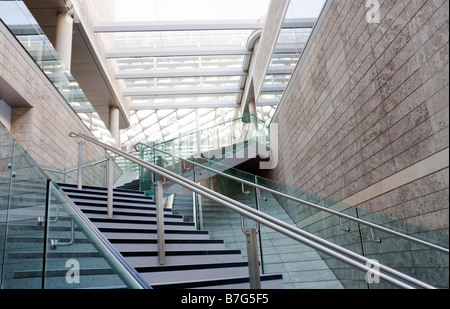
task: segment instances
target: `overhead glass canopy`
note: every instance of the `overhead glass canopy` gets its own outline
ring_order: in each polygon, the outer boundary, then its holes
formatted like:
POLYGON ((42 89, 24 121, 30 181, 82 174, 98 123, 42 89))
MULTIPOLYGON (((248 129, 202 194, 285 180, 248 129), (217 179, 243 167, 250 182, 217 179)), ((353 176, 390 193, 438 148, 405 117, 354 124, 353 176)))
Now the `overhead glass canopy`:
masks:
POLYGON ((123 95, 131 99, 131 127, 122 133, 122 144, 129 145, 138 142, 148 142, 171 138, 184 132, 201 128, 239 116, 238 109, 246 79, 249 59, 252 53, 247 47, 248 38, 256 30, 261 30, 264 25, 262 21, 267 12, 271 0, 188 0, 115 0, 115 20, 104 20, 98 23, 94 31, 110 42, 106 58, 116 66, 116 79, 123 81, 124 88, 123 95))
MULTIPOLYGON (((105 41, 111 41, 105 57, 116 66, 116 79, 121 81, 124 86, 123 95, 131 100, 132 126, 122 134, 122 144, 129 145, 135 142, 148 142, 171 138, 175 135, 237 117, 253 52, 253 46, 249 46, 249 39, 255 32, 263 29, 271 0, 115 0, 115 20, 104 20, 99 22, 94 29, 97 36, 104 36, 105 41)), ((257 102, 259 117, 268 121, 273 114, 299 58, 317 16, 313 16, 309 19, 297 19, 299 15, 291 14, 285 22, 286 28, 280 33, 278 43, 264 84, 257 102)), ((312 3, 325 1, 291 0, 297 4, 300 1, 312 3)))

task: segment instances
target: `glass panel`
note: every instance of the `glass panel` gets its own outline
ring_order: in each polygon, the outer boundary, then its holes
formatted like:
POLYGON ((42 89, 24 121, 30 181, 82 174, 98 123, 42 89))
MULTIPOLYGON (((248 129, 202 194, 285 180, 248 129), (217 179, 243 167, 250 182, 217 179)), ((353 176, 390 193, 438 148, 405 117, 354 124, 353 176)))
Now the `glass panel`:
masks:
POLYGON ((35 167, 25 152, 14 142, 13 156, 11 158, 11 183, 8 207, 6 214, 6 228, 4 237, 4 246, 3 273, 2 288, 9 289, 38 289, 42 288, 42 271, 44 260, 43 254, 45 247, 45 227, 38 223, 45 222, 47 189, 47 180, 35 167), (34 272, 35 275, 28 276, 28 272, 34 272))
POLYGON ((126 85, 129 89, 152 88, 159 89, 163 89, 167 87, 173 87, 177 88, 182 87, 222 87, 237 86, 240 80, 240 76, 222 77, 218 76, 216 77, 206 77, 172 78, 164 78, 142 79, 129 79, 125 80, 126 85))
MULTIPOLYGON (((9 208, 10 208, 11 180, 12 182, 10 164, 12 164, 14 142, 11 136, 2 134, 0 133, 0 266, 4 265, 7 257, 6 253, 7 235, 9 208)), ((0 287, 3 287, 4 274, 6 269, 5 267, 0 267, 0 287)), ((0 131, 6 130, 0 121, 0 131)))
MULTIPOLYGON (((132 97, 133 108, 137 110, 141 109, 146 109, 147 104, 152 104, 153 108, 165 107, 164 103, 172 103, 174 104, 172 109, 185 107, 186 108, 190 106, 189 104, 202 103, 207 106, 213 103, 223 103, 224 107, 229 104, 236 105, 237 103, 237 94, 222 94, 212 94, 190 95, 186 94, 172 95, 144 96, 140 96, 132 97), (141 108, 140 104, 142 104, 142 108, 141 108)), ((167 107, 163 109, 168 109, 167 107)))
MULTIPOLYGON (((204 108, 195 110, 193 109, 167 110, 159 110, 155 113, 148 116, 148 111, 142 110, 138 110, 131 114, 131 118, 132 126, 127 130, 125 130, 122 136, 122 145, 130 147, 140 142, 148 143, 155 142, 160 142, 163 140, 169 140, 184 136, 190 132, 194 132, 200 129, 229 121, 233 118, 236 112, 236 108, 220 108, 216 109, 204 108), (175 111, 178 115, 177 117, 170 119, 170 123, 178 122, 178 131, 165 130, 166 135, 162 135, 162 129, 161 124, 164 124, 164 119, 171 116, 175 111), (156 122, 149 128, 143 129, 153 121, 156 122), (147 121, 145 115, 152 119, 147 121), (185 117, 185 115, 190 115, 185 117)), ((207 101, 208 97, 192 97, 188 99, 207 101)), ((180 102, 190 102, 185 98, 180 98, 180 102)), ((231 100, 235 100, 235 97, 227 97, 231 100)), ((168 101, 175 102, 174 97, 168 101)), ((217 100, 220 98, 209 98, 212 100, 217 100)))
POLYGON ((225 68, 238 68, 242 69, 242 64, 245 57, 241 55, 235 55, 231 56, 207 56, 185 57, 168 57, 158 58, 154 57, 142 58, 125 58, 117 59, 117 65, 120 70, 119 73, 131 72, 135 73, 151 70, 155 73, 158 72, 167 72, 166 70, 210 69, 225 68))
MULTIPOLYGON (((397 270, 438 288, 448 288, 448 267, 449 262, 448 254, 418 244, 409 240, 370 228, 362 224, 345 219, 341 220, 336 216, 312 207, 278 196, 274 196, 275 200, 281 207, 296 226, 331 242, 397 270)), ((420 229, 404 222, 398 221, 343 204, 328 200, 316 195, 280 184, 257 176, 258 184, 321 206, 335 210, 341 213, 373 223, 401 233, 421 239, 448 249, 448 236, 420 229)), ((336 276, 346 288, 354 288, 366 285, 364 278, 357 282, 353 277, 353 270, 349 267, 336 269, 332 267, 334 259, 320 254, 336 276)), ((385 281, 380 284, 371 284, 370 288, 388 288, 385 281)), ((263 202, 260 207, 271 207, 273 204, 263 202)))
POLYGON ((171 31, 149 32, 142 32, 120 33, 116 34, 115 39, 115 49, 138 48, 165 48, 188 47, 207 47, 222 46, 226 47, 235 46, 245 46, 246 43, 249 36, 252 32, 252 30, 242 30, 214 31, 171 31))
MULTIPOLYGON (((257 20, 266 14, 270 1, 268 0, 248 0, 244 1, 238 0, 219 1, 215 0, 206 1, 198 0, 185 1, 173 0, 142 1, 138 0, 118 0, 115 7, 117 13, 115 17, 115 21, 128 21, 132 20, 137 21, 181 21, 185 20, 190 21, 194 20, 198 21, 205 20, 209 21, 214 20, 257 20)), ((104 19, 105 23, 111 19, 104 19)))
MULTIPOLYGON (((262 194, 270 196, 272 203, 268 202, 262 202, 260 207, 264 207, 265 212, 271 212, 278 211, 285 216, 278 219, 286 220, 290 223, 304 230, 359 254, 362 255, 361 241, 359 234, 358 223, 345 221, 341 227, 339 218, 330 215, 312 207, 278 196, 262 191, 262 194)), ((338 268, 334 269, 333 266, 335 259, 318 251, 314 255, 318 262, 327 272, 330 280, 329 284, 337 284, 339 287, 338 281, 345 288, 363 288, 367 286, 363 275, 358 281, 354 276, 354 268, 340 263, 338 268)), ((329 206, 329 201, 323 199, 310 193, 286 186, 258 176, 256 176, 257 183, 261 185, 295 197, 300 198, 313 203, 317 203, 322 206, 329 206)), ((346 209, 342 212, 356 217, 355 209, 346 209)), ((299 284, 304 282, 293 281, 292 284, 299 284)))
MULTIPOLYGON (((393 268, 438 288, 449 289, 449 258, 448 254, 432 249, 420 244, 415 243, 387 233, 362 227, 362 232, 365 250, 367 256, 393 268), (374 239, 382 242, 372 241, 374 239)), ((402 221, 394 220, 362 209, 358 209, 358 214, 360 218, 370 222, 378 224, 382 226, 426 241, 436 245, 448 248, 449 244, 449 238, 445 235, 425 230, 402 221)), ((374 285, 374 288, 383 288, 383 285, 374 285)))
MULTIPOLYGON (((82 185, 85 186, 107 187, 108 163, 106 152, 103 156, 98 154, 90 144, 83 144, 83 153, 92 153, 96 155, 87 157, 83 157, 82 170, 82 185)), ((46 168, 43 169, 47 174, 55 183, 78 184, 78 165, 58 170, 46 168)), ((113 180, 116 182, 125 171, 119 163, 119 162, 113 161, 114 166, 113 171, 114 175, 113 180)), ((73 151, 77 152, 78 148, 74 148, 73 151)), ((127 165, 123 167, 129 169, 127 165)))

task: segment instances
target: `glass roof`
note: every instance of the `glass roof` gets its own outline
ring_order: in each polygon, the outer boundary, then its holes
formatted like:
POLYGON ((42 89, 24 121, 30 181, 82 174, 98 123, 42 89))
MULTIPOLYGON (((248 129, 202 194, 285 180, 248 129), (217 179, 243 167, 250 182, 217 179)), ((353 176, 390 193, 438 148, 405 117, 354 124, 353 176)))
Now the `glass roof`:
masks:
MULTIPOLYGON (((131 100, 131 127, 123 131, 121 143, 128 146, 133 143, 166 140, 193 129, 198 129, 238 117, 253 48, 247 46, 250 37, 255 31, 262 30, 271 0, 115 0, 115 20, 101 20, 94 30, 96 34, 111 39, 106 57, 116 68, 116 79, 121 80, 124 87, 123 95, 131 100)), ((284 28, 281 33, 260 94, 257 100, 258 117, 266 121, 270 120, 310 35, 313 22, 296 23, 295 18, 318 17, 318 12, 304 15, 296 13, 302 1, 320 9, 325 1, 291 0, 284 28)))
MULTIPOLYGON (((248 46, 249 37, 257 31, 262 30, 271 0, 111 0, 112 7, 108 7, 108 14, 99 14, 94 31, 108 47, 106 58, 116 69, 116 78, 124 86, 123 95, 130 98, 131 126, 122 132, 121 142, 126 147, 138 142, 147 142, 171 139, 188 131, 202 129, 240 116, 239 110, 253 48, 248 46)), ((285 20, 257 103, 258 118, 269 122, 297 64, 315 22, 326 0, 291 0, 285 20)), ((62 85, 60 89, 72 106, 94 131, 102 132, 107 130, 101 121, 96 125, 97 116, 74 79, 65 82, 66 73, 60 70, 59 59, 50 52, 41 56, 43 69, 54 81, 62 85), (62 77, 65 83, 59 83, 62 77)), ((23 35, 24 44, 31 47, 36 36, 23 35)), ((25 16, 24 20, 28 21, 30 16, 25 16)))
POLYGON ((246 61, 251 52, 246 48, 248 39, 255 30, 262 29, 262 20, 267 13, 270 0, 191 0, 187 1, 171 0, 115 0, 115 20, 102 20, 97 26, 97 34, 113 39, 106 57, 116 66, 116 79, 124 81, 124 95, 131 99, 131 127, 123 131, 121 143, 126 145, 172 138, 184 132, 222 122, 239 116, 239 105, 247 74, 246 61))

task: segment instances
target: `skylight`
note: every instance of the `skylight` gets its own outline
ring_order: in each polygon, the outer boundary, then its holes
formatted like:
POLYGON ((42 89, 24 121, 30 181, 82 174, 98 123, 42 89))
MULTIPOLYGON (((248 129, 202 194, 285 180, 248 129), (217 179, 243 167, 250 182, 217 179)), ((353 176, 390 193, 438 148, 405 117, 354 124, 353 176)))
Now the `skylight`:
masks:
MULTIPOLYGON (((132 127, 122 133, 122 143, 129 145, 141 138, 140 142, 152 142, 178 135, 187 130, 197 129, 204 124, 209 127, 219 120, 227 120, 238 116, 246 82, 250 59, 253 55, 253 46, 248 46, 249 37, 256 31, 263 29, 271 0, 115 0, 116 7, 112 10, 113 20, 100 20, 94 30, 97 35, 108 36, 113 40, 105 57, 116 66, 116 79, 122 81, 124 86, 123 95, 131 100, 132 127), (170 119, 157 114, 162 110, 170 111, 170 119), (189 111, 189 119, 178 114, 179 110, 189 111), (147 125, 157 120, 159 124, 169 121, 170 125, 147 125), (211 111, 207 113, 197 112, 205 109, 211 111)), ((260 95, 257 99, 258 116, 262 119, 269 120, 277 105, 302 52, 315 20, 322 9, 324 1, 292 0, 288 11, 289 25, 282 31, 260 95), (304 26, 299 27, 298 18, 313 18, 300 23, 304 26)))

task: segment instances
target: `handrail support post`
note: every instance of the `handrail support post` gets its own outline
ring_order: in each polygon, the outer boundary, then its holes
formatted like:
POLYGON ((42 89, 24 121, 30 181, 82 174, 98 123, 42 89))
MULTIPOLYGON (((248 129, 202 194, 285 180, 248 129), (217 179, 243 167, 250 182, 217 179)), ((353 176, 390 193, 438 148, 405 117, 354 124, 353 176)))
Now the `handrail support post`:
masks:
POLYGON ((157 237, 158 253, 159 265, 165 265, 165 246, 164 223, 164 211, 163 188, 163 183, 160 179, 156 182, 155 189, 156 208, 157 224, 157 237))
POLYGON ((246 234, 247 251, 248 257, 249 278, 250 280, 250 289, 261 289, 261 282, 259 266, 258 252, 257 239, 257 231, 254 227, 253 229, 247 230, 245 234, 246 234))
POLYGON ((83 147, 85 143, 85 142, 80 140, 78 143, 79 147, 78 148, 78 171, 77 186, 78 190, 82 190, 83 176, 83 147))
POLYGON ((112 156, 108 156, 108 161, 107 166, 108 164, 107 181, 107 214, 109 219, 113 218, 113 201, 114 195, 113 193, 114 177, 113 173, 114 169, 113 170, 114 165, 114 161, 112 156))

